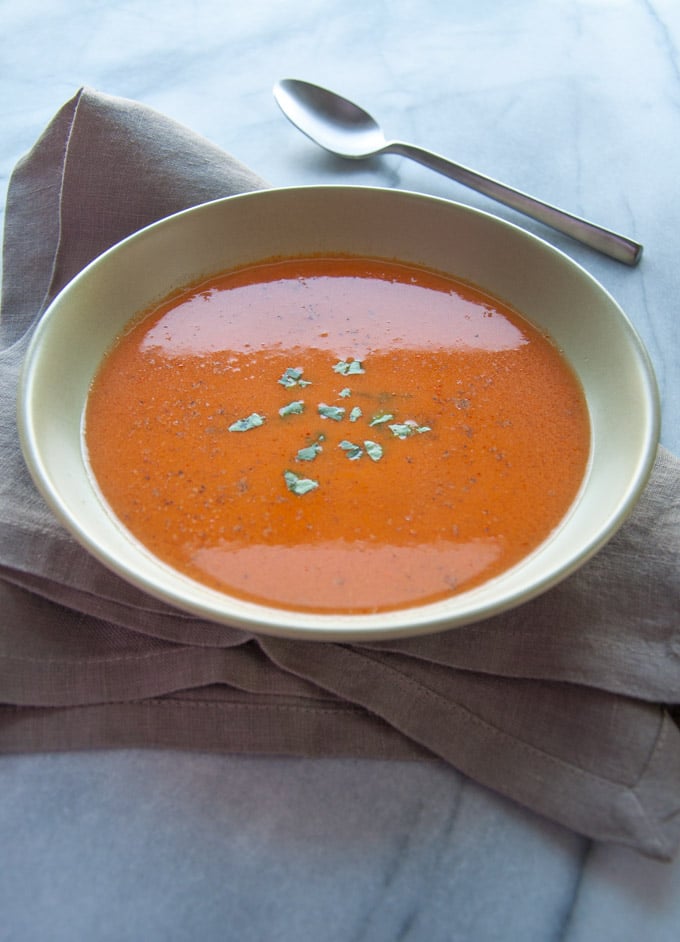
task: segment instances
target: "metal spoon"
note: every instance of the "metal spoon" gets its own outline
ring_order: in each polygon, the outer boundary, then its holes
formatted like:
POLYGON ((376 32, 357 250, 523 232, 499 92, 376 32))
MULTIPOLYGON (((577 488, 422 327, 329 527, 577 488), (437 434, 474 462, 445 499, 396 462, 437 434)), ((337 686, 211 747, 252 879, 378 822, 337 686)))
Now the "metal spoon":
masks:
POLYGON ((387 140, 380 126, 371 115, 352 102, 327 89, 301 80, 283 79, 275 84, 273 92, 276 102, 290 121, 317 144, 338 156, 359 159, 390 153, 407 157, 513 208, 631 267, 639 261, 644 247, 638 243, 557 208, 413 144, 387 140))

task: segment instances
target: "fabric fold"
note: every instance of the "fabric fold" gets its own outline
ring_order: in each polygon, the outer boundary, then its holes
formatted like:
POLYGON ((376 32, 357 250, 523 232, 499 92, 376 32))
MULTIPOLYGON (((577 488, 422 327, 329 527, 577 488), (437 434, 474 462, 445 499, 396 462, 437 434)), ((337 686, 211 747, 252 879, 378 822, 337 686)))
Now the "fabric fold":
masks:
POLYGON ((680 838, 680 732, 665 712, 643 703, 572 685, 510 681, 477 674, 452 675, 447 671, 433 671, 432 665, 416 667, 409 659, 384 661, 347 648, 263 639, 259 643, 281 667, 313 680, 343 699, 361 704, 469 776, 555 820, 583 831, 586 819, 597 818, 597 831, 590 830, 590 836, 606 841, 614 834, 651 855, 669 857, 680 838), (653 796, 655 812, 652 816, 641 796, 653 796), (535 714, 539 719, 532 725, 528 714, 535 714), (621 754, 621 741, 626 741, 625 756, 621 754), (587 809, 583 802, 583 793, 588 795, 587 809))
POLYGON ((150 597, 101 566, 61 528, 33 486, 21 456, 15 419, 17 381, 31 329, 56 293, 91 260, 121 238, 165 216, 201 202, 267 186, 263 180, 217 146, 143 105, 83 88, 60 111, 12 175, 7 202, 0 343, 0 752, 125 747, 177 748, 259 755, 332 756, 447 762, 465 774, 538 812, 593 838, 623 843, 665 860, 680 844, 680 732, 672 717, 680 695, 680 461, 661 447, 648 488, 628 521, 601 552, 562 584, 518 609, 474 625, 426 637, 357 644, 313 643, 255 636, 239 629, 205 622, 150 597))

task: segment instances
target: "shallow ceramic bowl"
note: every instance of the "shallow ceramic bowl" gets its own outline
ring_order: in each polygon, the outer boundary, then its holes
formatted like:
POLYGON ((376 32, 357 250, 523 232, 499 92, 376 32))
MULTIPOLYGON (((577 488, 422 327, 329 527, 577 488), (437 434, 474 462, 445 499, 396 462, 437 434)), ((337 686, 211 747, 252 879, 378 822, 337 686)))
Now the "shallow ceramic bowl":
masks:
POLYGON ((448 201, 410 193, 362 187, 329 186, 270 190, 224 199, 183 212, 151 226, 120 243, 92 263, 62 291, 41 320, 28 351, 20 386, 19 427, 25 457, 35 482, 59 519, 92 554, 128 581, 175 606, 211 620, 269 634, 311 639, 342 640, 374 639, 421 634, 467 624, 526 602, 575 571, 612 536, 634 506, 651 469, 658 439, 658 400, 653 371, 638 336, 616 303, 582 268, 541 240, 490 215, 448 201), (509 303, 550 334, 571 363, 585 390, 592 426, 592 448, 587 474, 577 500, 553 535, 519 565, 479 587, 434 604, 374 615, 320 615, 290 612, 242 601, 202 586, 172 570, 138 545, 105 507, 91 481, 84 456, 81 423, 90 383, 105 353, 129 319, 181 286, 229 268, 281 255, 294 256, 321 252, 387 257, 427 266, 473 283, 509 303))

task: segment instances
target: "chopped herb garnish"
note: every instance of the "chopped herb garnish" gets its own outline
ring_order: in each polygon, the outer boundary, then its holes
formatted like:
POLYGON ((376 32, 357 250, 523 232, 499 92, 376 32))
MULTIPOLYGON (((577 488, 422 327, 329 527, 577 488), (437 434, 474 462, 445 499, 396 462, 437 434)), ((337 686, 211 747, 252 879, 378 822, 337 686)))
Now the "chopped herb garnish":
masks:
POLYGON ((279 409, 279 416, 284 417, 293 414, 302 414, 304 411, 304 400, 296 400, 286 405, 279 409))
MULTIPOLYGON (((381 410, 374 414, 368 423, 368 427, 387 425, 394 436, 400 439, 406 439, 432 430, 429 426, 418 424, 413 418, 400 422, 394 422, 395 415, 381 410)), ((367 455, 373 463, 380 461, 384 456, 383 445, 369 439, 357 444, 344 438, 338 445, 349 461, 356 461, 367 455)), ((357 404, 348 411, 344 406, 332 405, 321 402, 317 404, 318 416, 340 423, 347 416, 351 423, 355 423, 364 415, 362 410, 357 404)), ((297 495, 303 495, 318 488, 319 482, 286 469, 283 476, 288 490, 297 495)), ((310 441, 307 433, 308 444, 297 451, 294 460, 298 462, 313 462, 323 450, 322 443, 326 437, 320 433, 314 441, 310 441)), ((288 367, 278 381, 283 386, 287 388, 310 386, 310 382, 303 378, 303 367, 288 367)), ((265 424, 265 416, 256 412, 235 422, 229 427, 229 431, 246 431, 265 424)), ((341 360, 333 366, 333 371, 345 376, 365 373, 361 360, 341 360)), ((278 410, 281 417, 304 414, 306 401, 299 399, 287 403, 278 410)), ((336 396, 341 399, 349 399, 352 395, 351 387, 343 387, 336 396)))
POLYGON ((288 490, 297 495, 303 495, 319 487, 318 481, 311 479, 301 477, 291 471, 288 470, 284 472, 284 477, 288 490))
POLYGON ((333 366, 334 371, 342 375, 356 375, 366 373, 360 360, 351 360, 349 361, 340 361, 333 366))
POLYGON ((380 444, 369 440, 365 440, 364 445, 367 455, 374 461, 379 461, 383 455, 383 449, 380 444))
POLYGON ((257 413, 253 413, 247 417, 238 420, 228 427, 230 432, 240 432, 247 431, 260 426, 264 425, 264 416, 257 413))
POLYGON ((395 415, 388 413, 381 413, 383 412, 375 414, 369 424, 370 428, 371 427, 386 423, 393 419, 395 415))
POLYGON ((321 403, 318 406, 318 414, 323 418, 327 418, 336 421, 342 421, 346 411, 344 407, 331 406, 321 403))
POLYGON ((297 452, 296 460, 301 461, 313 461, 316 457, 323 449, 320 443, 324 438, 323 434, 319 438, 308 446, 304 447, 297 452))
POLYGON ((414 420, 407 420, 407 422, 389 425, 389 427, 395 436, 403 440, 408 438, 415 434, 421 434, 432 430, 427 426, 419 426, 414 420))
POLYGON ((311 381, 302 379, 304 370, 300 367, 292 368, 288 367, 277 382, 287 388, 291 388, 296 386, 303 387, 311 385, 311 381))
POLYGON ((339 447, 344 450, 349 460, 357 460, 361 458, 364 452, 360 446, 346 440, 344 440, 339 443, 339 447))

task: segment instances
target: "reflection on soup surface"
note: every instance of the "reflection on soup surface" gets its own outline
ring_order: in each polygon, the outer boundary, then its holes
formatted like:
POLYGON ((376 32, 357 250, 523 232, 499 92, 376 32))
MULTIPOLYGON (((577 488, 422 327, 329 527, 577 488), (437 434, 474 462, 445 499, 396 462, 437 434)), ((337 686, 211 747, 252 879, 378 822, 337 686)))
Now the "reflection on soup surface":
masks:
POLYGON ((393 262, 347 258, 283 259, 222 275, 176 294, 135 321, 111 349, 92 385, 84 423, 85 445, 94 478, 117 518, 156 556, 194 579, 229 594, 278 607, 322 613, 368 613, 429 603, 470 588, 503 572, 538 546, 560 522, 579 490, 588 458, 590 434, 586 403, 578 381, 552 342, 513 310, 479 290, 436 273, 393 262))

